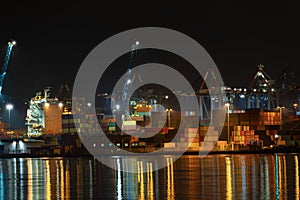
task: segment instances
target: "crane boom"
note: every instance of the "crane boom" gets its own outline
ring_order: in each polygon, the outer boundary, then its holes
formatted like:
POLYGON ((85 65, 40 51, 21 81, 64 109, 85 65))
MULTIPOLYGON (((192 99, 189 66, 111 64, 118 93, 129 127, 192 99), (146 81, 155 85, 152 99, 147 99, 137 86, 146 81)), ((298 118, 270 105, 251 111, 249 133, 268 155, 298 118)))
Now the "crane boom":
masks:
POLYGON ((139 44, 139 43, 137 40, 131 47, 130 58, 127 71, 127 78, 125 83, 124 86, 122 93, 122 105, 121 105, 125 110, 125 115, 128 115, 129 113, 128 106, 126 105, 127 99, 128 98, 127 95, 129 86, 132 80, 130 79, 131 77, 131 71, 133 63, 134 54, 137 49, 137 47, 139 44))
POLYGON ((2 95, 2 91, 4 79, 6 74, 7 69, 10 57, 13 46, 17 45, 15 41, 10 41, 9 43, 8 41, 8 45, 4 61, 1 72, 0 77, 0 95, 2 95))

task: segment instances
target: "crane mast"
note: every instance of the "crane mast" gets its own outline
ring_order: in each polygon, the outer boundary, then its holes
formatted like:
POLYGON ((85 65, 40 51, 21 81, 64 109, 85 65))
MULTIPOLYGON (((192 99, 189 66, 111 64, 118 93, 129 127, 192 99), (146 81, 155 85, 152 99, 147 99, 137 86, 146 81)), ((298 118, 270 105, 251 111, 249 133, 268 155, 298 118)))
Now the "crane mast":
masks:
POLYGON ((122 93, 122 103, 121 107, 125 109, 125 116, 128 116, 129 114, 129 110, 127 104, 126 106, 127 100, 127 95, 129 87, 130 84, 132 80, 131 79, 131 69, 133 64, 133 60, 135 52, 137 49, 137 45, 138 47, 139 43, 137 40, 133 45, 132 43, 131 49, 129 62, 127 72, 127 76, 122 93))
POLYGON ((8 45, 4 61, 1 71, 0 78, 0 95, 2 95, 2 92, 3 84, 6 73, 9 62, 10 57, 13 46, 17 45, 16 44, 16 41, 11 41, 7 43, 9 44, 8 45))

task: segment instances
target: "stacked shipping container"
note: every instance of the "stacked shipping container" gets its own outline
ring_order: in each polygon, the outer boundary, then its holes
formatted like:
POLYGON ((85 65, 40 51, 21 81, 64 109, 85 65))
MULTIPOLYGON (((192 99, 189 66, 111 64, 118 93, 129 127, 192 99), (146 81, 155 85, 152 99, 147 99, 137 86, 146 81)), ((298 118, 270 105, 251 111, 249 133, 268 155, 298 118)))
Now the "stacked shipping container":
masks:
POLYGON ((254 130, 250 130, 250 127, 248 126, 234 126, 234 129, 232 133, 234 144, 241 144, 246 146, 248 144, 253 144, 255 142, 259 142, 259 135, 255 135, 255 131, 254 130))

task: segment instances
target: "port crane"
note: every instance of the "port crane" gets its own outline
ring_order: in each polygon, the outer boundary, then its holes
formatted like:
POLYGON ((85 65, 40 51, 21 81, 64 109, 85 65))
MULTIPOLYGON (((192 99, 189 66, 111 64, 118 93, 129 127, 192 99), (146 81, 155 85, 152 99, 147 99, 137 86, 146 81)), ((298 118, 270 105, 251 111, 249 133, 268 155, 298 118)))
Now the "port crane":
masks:
POLYGON ((134 77, 132 77, 131 73, 134 57, 136 53, 137 48, 139 44, 139 41, 135 41, 131 46, 130 56, 129 61, 127 68, 126 74, 126 78, 125 82, 123 86, 122 93, 117 99, 114 99, 115 104, 115 108, 113 108, 113 113, 117 113, 121 110, 125 111, 123 115, 122 114, 122 118, 130 115, 129 110, 127 103, 128 93, 130 86, 133 81, 134 77))
POLYGON ((122 107, 125 108, 125 116, 128 116, 129 114, 129 109, 127 105, 127 99, 129 86, 132 80, 131 79, 131 71, 133 63, 133 59, 136 51, 137 49, 138 44, 139 46, 139 41, 136 41, 133 45, 132 43, 131 49, 129 62, 126 76, 127 76, 122 93, 122 107))
POLYGON ((278 102, 276 85, 276 81, 271 79, 271 78, 264 70, 264 66, 260 64, 259 66, 258 64, 258 69, 251 82, 249 87, 250 93, 248 94, 247 103, 247 107, 248 109, 255 108, 259 108, 268 109, 268 110, 277 108, 278 102))
POLYGON ((4 80, 6 73, 9 62, 9 61, 13 47, 16 45, 16 41, 12 40, 8 42, 8 44, 6 54, 4 59, 4 63, 3 63, 0 75, 0 95, 2 95, 2 91, 4 80))

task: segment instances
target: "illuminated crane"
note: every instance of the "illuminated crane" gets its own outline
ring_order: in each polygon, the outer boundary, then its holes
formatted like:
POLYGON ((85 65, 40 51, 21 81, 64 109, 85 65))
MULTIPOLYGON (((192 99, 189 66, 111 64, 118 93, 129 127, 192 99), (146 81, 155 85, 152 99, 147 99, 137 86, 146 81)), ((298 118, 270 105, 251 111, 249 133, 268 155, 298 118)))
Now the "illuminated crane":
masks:
POLYGON ((129 114, 129 109, 127 104, 126 106, 127 100, 127 95, 129 86, 132 80, 131 79, 131 67, 132 69, 134 55, 137 49, 138 44, 139 46, 139 41, 137 41, 131 46, 131 50, 129 63, 127 73, 127 77, 126 81, 124 85, 122 96, 122 107, 125 108, 125 116, 128 116, 129 114))
POLYGON ((222 88, 221 89, 221 84, 218 80, 212 68, 208 68, 201 82, 199 90, 199 98, 200 118, 201 120, 208 119, 212 119, 212 111, 216 109, 220 109, 226 100, 221 98, 220 92, 222 88), (214 87, 210 88, 205 88, 207 80, 213 83, 214 83, 214 87), (210 108, 210 112, 209 114, 209 109, 207 108, 210 108))
POLYGON ((2 91, 4 79, 6 74, 7 69, 10 57, 13 46, 17 45, 16 44, 16 41, 13 40, 8 42, 8 45, 4 61, 1 71, 0 76, 0 95, 2 95, 2 91))
POLYGON ((278 104, 277 92, 276 87, 276 81, 271 79, 269 75, 264 71, 264 66, 259 64, 258 69, 249 86, 250 92, 248 95, 248 103, 247 107, 248 109, 257 108, 261 108, 269 110, 272 109, 276 108, 278 104))

